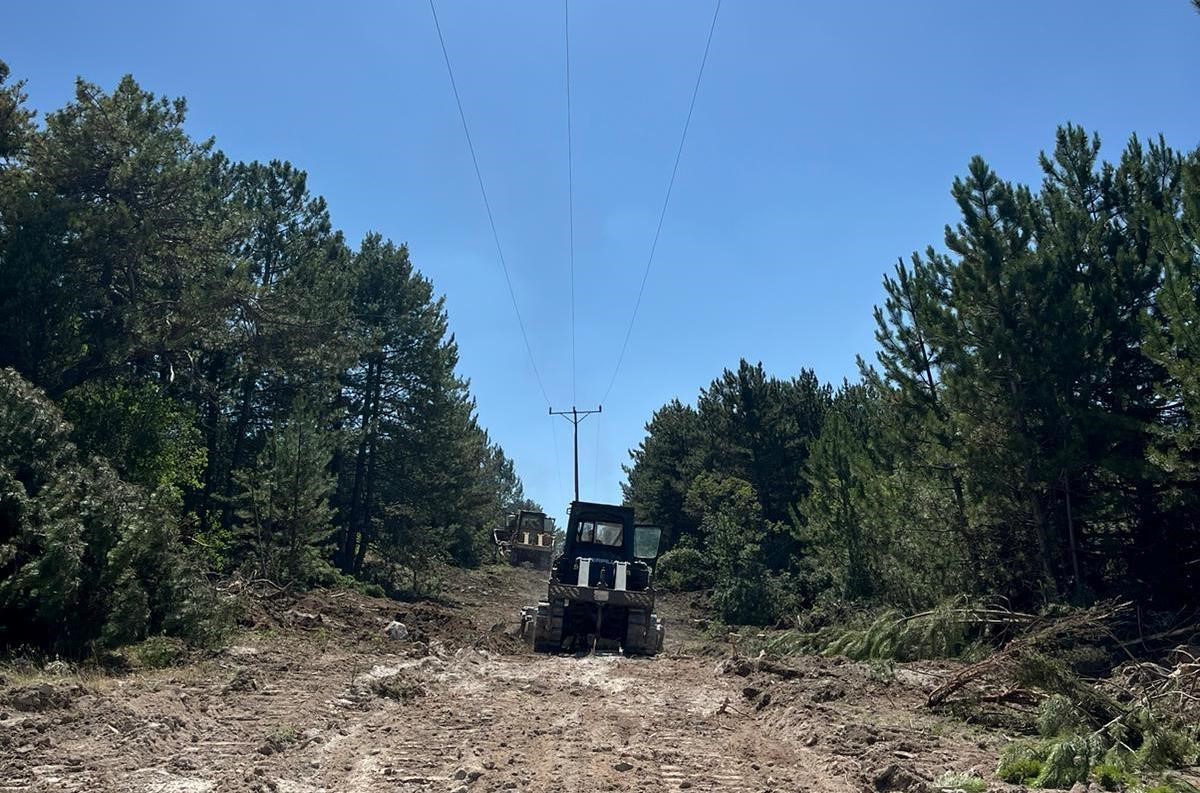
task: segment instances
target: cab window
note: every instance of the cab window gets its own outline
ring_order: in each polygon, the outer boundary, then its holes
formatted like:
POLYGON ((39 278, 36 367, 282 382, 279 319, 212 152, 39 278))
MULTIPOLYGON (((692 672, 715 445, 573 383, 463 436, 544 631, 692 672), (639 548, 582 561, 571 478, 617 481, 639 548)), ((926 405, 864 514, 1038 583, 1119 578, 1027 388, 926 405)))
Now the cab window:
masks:
POLYGON ((603 521, 581 521, 578 528, 577 539, 580 542, 594 543, 614 547, 621 547, 623 540, 623 525, 619 523, 603 521))

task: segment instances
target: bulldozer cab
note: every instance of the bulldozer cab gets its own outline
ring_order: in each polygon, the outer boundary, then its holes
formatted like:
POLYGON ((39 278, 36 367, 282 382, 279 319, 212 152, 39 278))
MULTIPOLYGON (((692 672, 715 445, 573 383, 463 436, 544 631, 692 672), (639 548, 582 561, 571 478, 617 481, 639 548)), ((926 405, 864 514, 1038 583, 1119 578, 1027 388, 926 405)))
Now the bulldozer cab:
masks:
POLYGON ((657 557, 661 531, 658 527, 635 524, 633 508, 585 502, 572 502, 562 556, 569 558, 583 557, 613 561, 641 561, 650 563, 657 557))

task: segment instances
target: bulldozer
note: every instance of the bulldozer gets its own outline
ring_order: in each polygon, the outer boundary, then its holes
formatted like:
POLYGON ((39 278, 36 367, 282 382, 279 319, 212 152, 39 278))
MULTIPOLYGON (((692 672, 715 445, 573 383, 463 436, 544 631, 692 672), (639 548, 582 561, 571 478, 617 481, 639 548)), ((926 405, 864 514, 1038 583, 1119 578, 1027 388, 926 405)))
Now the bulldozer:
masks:
POLYGON ((493 530, 493 540, 512 566, 529 566, 539 570, 546 570, 550 569, 555 543, 555 530, 554 519, 541 512, 522 510, 509 516, 504 528, 493 530))
POLYGON ((659 527, 636 524, 633 508, 574 500, 571 505, 562 551, 550 567, 546 599, 521 611, 521 637, 540 652, 618 649, 628 655, 653 655, 661 651, 664 635, 663 623, 654 610, 653 564, 657 557, 661 533, 659 527))

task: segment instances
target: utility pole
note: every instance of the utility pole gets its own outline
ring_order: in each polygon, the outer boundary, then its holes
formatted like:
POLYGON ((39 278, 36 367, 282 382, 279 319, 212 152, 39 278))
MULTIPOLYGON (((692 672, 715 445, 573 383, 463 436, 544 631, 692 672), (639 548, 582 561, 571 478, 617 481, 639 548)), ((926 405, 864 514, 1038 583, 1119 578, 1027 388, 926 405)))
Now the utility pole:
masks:
POLYGON ((562 416, 573 425, 574 435, 574 500, 579 502, 579 469, 578 446, 578 424, 589 415, 602 412, 602 405, 594 410, 577 410, 573 405, 570 411, 555 411, 550 407, 549 414, 562 416))

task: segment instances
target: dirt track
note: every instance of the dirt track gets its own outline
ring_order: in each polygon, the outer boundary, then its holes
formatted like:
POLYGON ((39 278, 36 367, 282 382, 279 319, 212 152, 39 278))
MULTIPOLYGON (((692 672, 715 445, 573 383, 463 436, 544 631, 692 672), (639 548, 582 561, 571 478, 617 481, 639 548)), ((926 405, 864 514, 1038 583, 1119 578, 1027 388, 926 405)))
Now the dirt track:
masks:
POLYGON ((497 624, 512 624, 516 606, 537 592, 537 576, 519 570, 494 570, 465 577, 451 593, 458 607, 394 604, 345 593, 310 597, 265 612, 224 652, 183 667, 116 677, 59 676, 39 690, 33 680, 11 680, 0 714, 0 791, 154 791, 165 793, 216 791, 458 791, 695 790, 765 791, 928 790, 927 782, 946 770, 991 772, 1002 738, 929 713, 922 706, 924 691, 936 682, 937 668, 900 669, 894 674, 831 659, 800 659, 781 669, 730 659, 688 633, 686 615, 670 612, 668 653, 644 661, 616 656, 546 657, 532 655, 497 624), (413 634, 403 643, 382 638, 381 629, 393 615, 406 622, 413 634))

